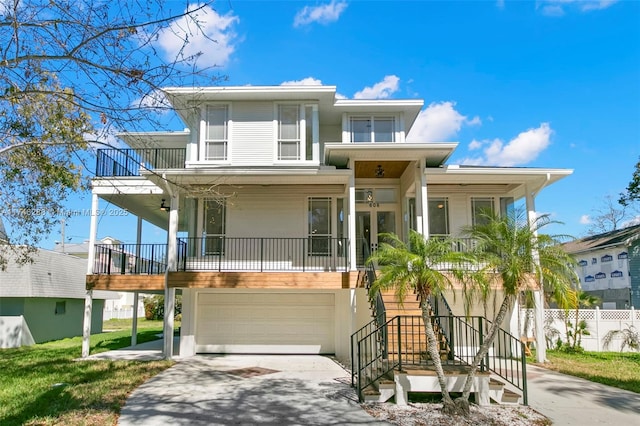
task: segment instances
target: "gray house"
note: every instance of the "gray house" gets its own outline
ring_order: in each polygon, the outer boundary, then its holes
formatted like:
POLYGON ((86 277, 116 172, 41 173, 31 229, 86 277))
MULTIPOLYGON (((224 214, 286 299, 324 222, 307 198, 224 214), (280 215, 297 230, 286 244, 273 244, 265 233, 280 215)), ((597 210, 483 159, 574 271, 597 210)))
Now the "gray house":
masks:
MULTIPOLYGON (((82 335, 82 330, 87 260, 46 250, 40 249, 34 254, 32 263, 21 265, 11 261, 10 253, 6 271, 0 271, 0 347, 13 347, 82 335)), ((117 293, 102 291, 94 301, 95 307, 92 312, 92 333, 102 333, 102 312, 105 299, 118 298, 117 293)))

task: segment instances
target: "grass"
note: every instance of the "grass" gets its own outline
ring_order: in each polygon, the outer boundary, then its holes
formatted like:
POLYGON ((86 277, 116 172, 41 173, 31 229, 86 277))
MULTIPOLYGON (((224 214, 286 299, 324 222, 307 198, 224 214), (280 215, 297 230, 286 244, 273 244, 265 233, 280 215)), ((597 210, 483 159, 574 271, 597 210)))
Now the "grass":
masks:
MULTIPOLYGON (((115 424, 121 408, 130 392, 151 377, 172 365, 172 361, 73 361, 81 355, 81 336, 14 349, 0 349, 0 424, 4 426, 15 425, 51 425, 55 424, 74 425, 96 425, 115 424)), ((105 323, 104 328, 120 330, 91 336, 91 354, 129 346, 131 320, 111 320, 105 323)), ((139 320, 137 339, 139 343, 155 340, 162 329, 161 321, 139 320)))
POLYGON ((562 373, 586 379, 595 382, 635 392, 640 394, 640 353, 599 352, 567 353, 559 351, 547 351, 547 357, 550 362, 542 366, 562 373))

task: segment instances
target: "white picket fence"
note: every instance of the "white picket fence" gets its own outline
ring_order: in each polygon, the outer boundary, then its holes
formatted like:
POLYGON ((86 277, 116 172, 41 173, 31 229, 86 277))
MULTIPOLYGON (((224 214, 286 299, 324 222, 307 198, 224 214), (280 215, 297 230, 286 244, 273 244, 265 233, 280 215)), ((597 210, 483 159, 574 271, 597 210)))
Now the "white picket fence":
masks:
MULTIPOLYGON (((583 335, 581 345, 586 351, 620 351, 621 338, 615 338, 607 348, 604 347, 603 340, 605 335, 612 330, 622 330, 633 326, 640 332, 640 310, 631 309, 625 310, 605 310, 597 308, 593 309, 580 309, 578 313, 578 321, 585 320, 589 335, 583 335)), ((566 343, 566 335, 565 318, 574 325, 576 321, 576 311, 572 310, 567 312, 561 309, 545 309, 544 315, 545 321, 545 328, 558 330, 559 335, 553 339, 554 344, 558 337, 566 343)), ((532 309, 521 309, 520 314, 520 325, 523 337, 534 337, 534 314, 532 309)), ((624 351, 630 351, 627 347, 624 351)))
MULTIPOLYGON (((108 310, 106 308, 103 312, 103 322, 111 319, 129 319, 133 318, 133 308, 125 308, 121 309, 108 310)), ((144 307, 141 306, 138 310, 138 318, 144 318, 145 313, 144 311, 144 307)))

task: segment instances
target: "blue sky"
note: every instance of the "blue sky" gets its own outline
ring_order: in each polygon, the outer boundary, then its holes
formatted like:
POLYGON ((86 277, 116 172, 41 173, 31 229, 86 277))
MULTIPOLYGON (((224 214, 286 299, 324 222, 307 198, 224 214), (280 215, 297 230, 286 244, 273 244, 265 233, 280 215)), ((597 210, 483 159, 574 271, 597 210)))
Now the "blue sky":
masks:
MULTIPOLYGON (((537 198, 537 210, 565 223, 551 230, 576 236, 585 235, 593 210, 602 206, 607 195, 615 197, 627 186, 640 153, 640 2, 636 1, 427 1, 260 1, 229 0, 218 2, 201 17, 206 33, 218 43, 213 45, 203 37, 193 37, 193 50, 205 52, 199 60, 203 66, 216 66, 212 73, 227 77, 226 85, 277 85, 287 82, 334 85, 343 97, 390 98, 423 98, 426 104, 410 136, 415 141, 458 141, 459 147, 448 163, 543 167, 575 169, 573 175, 544 190, 537 198)), ((121 218, 103 217, 99 226, 99 238, 108 235, 130 242, 135 242, 134 219, 129 217, 130 226, 121 226, 121 218)), ((89 218, 80 216, 67 219, 66 235, 75 243, 88 237, 89 218)), ((160 53, 170 55, 176 44, 168 32, 157 40, 160 53)), ((69 200, 69 209, 90 208, 90 195, 69 200)), ((162 232, 145 228, 143 240, 161 239, 162 232)), ((183 124, 167 116, 166 129, 183 129, 183 124)), ((52 234, 42 247, 51 248, 60 235, 52 234)))

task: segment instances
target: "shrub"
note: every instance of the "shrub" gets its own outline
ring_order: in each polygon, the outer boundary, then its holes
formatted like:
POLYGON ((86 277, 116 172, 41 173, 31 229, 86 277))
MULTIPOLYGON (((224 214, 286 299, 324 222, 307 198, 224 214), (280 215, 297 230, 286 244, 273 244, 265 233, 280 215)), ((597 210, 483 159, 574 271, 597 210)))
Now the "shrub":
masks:
MULTIPOLYGON (((152 296, 145 297, 143 301, 145 310, 145 318, 148 320, 160 320, 164 319, 164 295, 154 295, 152 296)), ((175 299, 174 320, 181 320, 181 313, 182 301, 181 295, 177 295, 175 299)))

